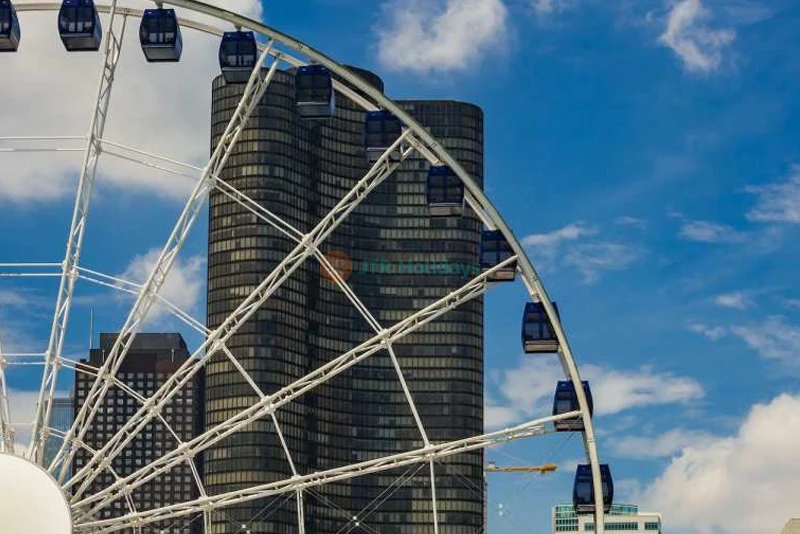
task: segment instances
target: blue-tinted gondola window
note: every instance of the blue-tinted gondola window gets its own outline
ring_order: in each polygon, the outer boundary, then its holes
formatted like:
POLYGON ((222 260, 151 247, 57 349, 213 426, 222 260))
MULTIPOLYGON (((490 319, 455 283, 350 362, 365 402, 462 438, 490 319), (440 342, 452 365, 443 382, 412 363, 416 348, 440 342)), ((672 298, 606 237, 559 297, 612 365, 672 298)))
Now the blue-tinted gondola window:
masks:
POLYGON ((298 102, 326 102, 330 100, 332 93, 332 80, 326 68, 311 68, 310 70, 300 73, 297 77, 297 84, 298 93, 297 98, 298 102))
POLYGON ((366 123, 366 144, 368 148, 378 149, 387 148, 393 144, 400 136, 402 132, 402 125, 399 120, 390 113, 385 111, 368 112, 366 123))
POLYGON ((587 479, 589 480, 584 479, 577 482, 575 486, 575 495, 579 503, 586 503, 588 504, 593 502, 593 496, 592 479, 587 479))
POLYGON ((175 42, 177 31, 177 22, 175 18, 168 16, 148 16, 143 19, 140 32, 143 40, 151 44, 171 44, 175 42))
POLYGON ((427 195, 429 204, 462 204, 464 197, 464 186, 459 177, 453 171, 448 168, 432 167, 429 173, 427 188, 427 195))
POLYGON ((549 319, 541 303, 534 303, 527 305, 525 315, 524 334, 526 339, 537 340, 550 340, 556 337, 549 319))
POLYGON ((0 4, 0 33, 4 34, 9 34, 14 22, 15 14, 11 9, 10 5, 4 4, 0 4))
POLYGON ((572 399, 568 398, 567 399, 563 398, 558 398, 556 405, 557 413, 560 414, 568 413, 577 409, 573 407, 572 399))
POLYGON ((500 231, 488 231, 484 233, 481 254, 481 263, 485 266, 493 266, 501 263, 511 257, 513 253, 509 245, 500 231))
POLYGON ((223 40, 221 54, 222 59, 225 67, 238 68, 251 68, 255 65, 257 48, 254 38, 244 37, 248 34, 235 34, 235 37, 223 40))
POLYGON ((68 33, 80 34, 93 32, 95 24, 95 12, 93 6, 66 6, 61 9, 59 20, 61 29, 68 33))

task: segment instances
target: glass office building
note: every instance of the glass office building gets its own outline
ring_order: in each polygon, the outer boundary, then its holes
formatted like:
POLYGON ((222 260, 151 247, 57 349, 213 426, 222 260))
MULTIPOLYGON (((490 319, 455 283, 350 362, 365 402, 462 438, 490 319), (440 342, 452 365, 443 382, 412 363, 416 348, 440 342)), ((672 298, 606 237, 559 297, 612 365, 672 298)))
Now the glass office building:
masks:
MULTIPOLYGON (((74 401, 71 396, 64 398, 54 398, 52 402, 52 407, 50 423, 50 428, 65 433, 70 429, 74 420, 74 401)), ((55 458, 63 442, 63 438, 60 435, 50 434, 45 442, 44 457, 44 465, 49 466, 55 458)))
MULTIPOLYGON (((605 517, 605 532, 618 532, 634 534, 660 534, 662 530, 662 519, 660 514, 656 513, 640 512, 638 506, 626 504, 614 504, 605 517)), ((586 533, 595 531, 595 519, 593 514, 576 514, 573 504, 562 504, 554 507, 552 513, 552 521, 553 533, 570 532, 586 533)))
MULTIPOLYGON (((415 155, 362 203, 323 245, 323 253, 345 252, 354 264, 348 284, 384 327, 395 323, 465 283, 463 275, 414 273, 399 266, 440 262, 470 264, 477 263, 481 224, 469 209, 463 218, 431 218, 426 203, 427 162, 415 155), (364 261, 390 261, 392 272, 360 272, 364 261)), ((221 177, 305 233, 314 227, 368 170, 364 147, 364 111, 338 94, 335 117, 325 122, 301 121, 295 111, 293 71, 278 72, 244 133, 221 177)), ((299 474, 319 471, 421 447, 423 443, 388 355, 380 352, 278 411, 277 416, 299 474)), ((374 332, 337 286, 323 277, 315 260, 308 260, 227 344, 265 394, 274 392, 373 336, 374 332)), ((447 441, 483 432, 483 303, 478 299, 432 323, 394 346, 431 441, 447 441)), ((428 467, 406 469, 367 476, 306 491, 306 531, 313 534, 376 530, 382 534, 433 534, 428 467)), ((208 314, 208 328, 216 328, 294 247, 294 243, 216 190, 210 200, 208 314)), ((204 477, 209 493, 220 493, 291 476, 291 470, 270 420, 265 418, 206 451, 204 477)), ((483 176, 483 115, 477 106, 460 102, 405 100, 398 103, 426 127, 480 183, 483 176)), ((481 451, 455 457, 436 465, 441 534, 473 534, 484 525, 482 457, 481 451)), ((207 368, 207 427, 217 424, 256 402, 259 397, 222 355, 215 355, 207 368)), ((294 499, 250 503, 213 516, 213 532, 225 534, 232 524, 246 525, 252 534, 297 532, 294 499)), ((244 88, 217 79, 213 83, 212 146, 220 139, 244 88)), ((370 72, 354 69, 363 78, 382 90, 382 81, 370 72)))
MULTIPOLYGON (((88 488, 87 494, 95 493, 115 483, 115 476, 125 477, 177 448, 176 436, 183 442, 191 440, 202 427, 204 373, 200 373, 179 391, 161 414, 173 432, 157 420, 149 423, 112 463, 113 474, 109 469, 100 474, 88 488)), ((140 333, 136 337, 116 376, 127 386, 146 398, 151 397, 188 358, 189 352, 181 334, 140 333)), ((194 499, 200 495, 190 464, 183 463, 133 491, 131 499, 138 510, 146 510, 194 499)), ((137 400, 117 386, 113 386, 105 397, 84 439, 91 451, 100 450, 141 407, 137 400)), ((119 335, 114 333, 102 333, 98 349, 91 349, 89 360, 81 360, 79 366, 93 373, 101 367, 119 335)), ((202 530, 202 521, 190 518, 153 524, 148 531, 174 534, 192 534, 202 530)), ((75 410, 79 411, 96 379, 92 375, 75 371, 75 410)), ((99 512, 98 519, 117 517, 130 512, 124 499, 118 499, 99 512)), ((72 468, 75 473, 88 462, 91 453, 81 448, 74 459, 72 468)))

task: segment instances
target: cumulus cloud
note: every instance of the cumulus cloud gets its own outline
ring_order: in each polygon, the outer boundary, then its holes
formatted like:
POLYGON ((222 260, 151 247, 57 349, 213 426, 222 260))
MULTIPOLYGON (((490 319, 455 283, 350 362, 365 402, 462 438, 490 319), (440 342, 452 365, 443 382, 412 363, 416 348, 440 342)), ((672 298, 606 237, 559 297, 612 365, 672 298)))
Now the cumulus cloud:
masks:
POLYGON ((797 481, 800 477, 800 449, 797 445, 797 437, 800 433, 800 396, 784 394, 765 404, 755 405, 741 424, 737 434, 700 440, 686 445, 660 476, 641 492, 639 499, 641 505, 661 512, 668 518, 671 529, 684 532, 707 534, 722 532, 729 534, 760 534, 779 531, 788 518, 798 516, 797 481))
POLYGON ((417 73, 463 71, 475 66, 476 62, 500 47, 507 32, 507 10, 502 0, 392 0, 384 4, 384 19, 376 30, 378 41, 378 56, 382 65, 388 69, 410 71, 417 73))
MULTIPOLYGON (((145 62, 138 43, 137 20, 128 20, 123 50, 111 99, 111 107, 104 138, 183 161, 203 165, 208 157, 211 80, 218 73, 216 39, 190 30, 184 30, 184 54, 180 64, 150 65, 145 62)), ((3 79, 15 81, 3 87, 4 108, 0 118, 0 136, 84 136, 87 132, 102 61, 102 53, 67 54, 55 31, 54 12, 20 12, 20 16, 23 32, 20 52, 3 57, 3 79)), ((82 160, 82 152, 42 153, 3 154, 3 178, 0 182, 0 201, 23 202, 51 202, 73 194, 82 160)), ((110 184, 128 191, 146 191, 170 198, 184 198, 193 185, 190 181, 104 155, 99 164, 99 185, 110 184)), ((256 0, 216 0, 209 3, 257 17, 261 15, 261 3, 256 0)), ((179 14, 195 20, 206 19, 178 9, 179 14)), ((129 1, 120 5, 142 8, 142 3, 129 1)), ((82 143, 70 142, 69 147, 80 147, 82 143)), ((106 28, 109 20, 103 15, 103 23, 106 28)), ((31 2, 19 1, 18 7, 31 2)))
POLYGON ((547 233, 531 234, 522 239, 522 245, 532 250, 533 260, 547 268, 562 264, 578 271, 585 283, 595 283, 604 272, 624 270, 641 257, 642 251, 637 247, 625 243, 603 240, 586 240, 599 234, 599 229, 580 220, 559 229, 547 233))
POLYGON ((733 29, 713 29, 704 24, 711 16, 711 11, 702 4, 701 0, 680 0, 673 5, 667 18, 667 23, 664 33, 659 37, 659 42, 668 47, 680 58, 684 67, 687 71, 709 73, 717 70, 721 66, 723 50, 735 40, 736 35, 733 29))
MULTIPOLYGON (((191 313, 201 301, 202 296, 205 290, 205 258, 201 256, 193 256, 184 260, 177 258, 173 265, 160 293, 164 297, 182 310, 191 313)), ((154 248, 145 254, 136 256, 127 267, 120 277, 140 284, 145 282, 156 263, 162 250, 154 248)), ((161 306, 157 304, 149 316, 150 321, 155 321, 161 318, 168 311, 161 306)))
POLYGON ((556 230, 548 233, 532 234, 527 236, 522 239, 522 245, 529 247, 535 247, 542 251, 554 253, 562 244, 575 241, 588 236, 592 236, 597 234, 598 230, 582 221, 578 221, 556 230))
POLYGON ((713 341, 716 341, 722 338, 726 335, 726 329, 718 326, 714 327, 707 325, 704 323, 692 323, 687 327, 691 332, 702 335, 713 341))
POLYGON ((532 5, 536 13, 541 15, 545 15, 562 12, 577 6, 577 0, 533 0, 532 5))
POLYGON ((605 271, 621 271, 626 269, 641 257, 642 251, 637 247, 623 243, 609 242, 598 242, 578 245, 565 255, 565 263, 577 269, 581 274, 585 283, 590 284, 596 282, 605 271))
POLYGON ((682 429, 675 429, 656 436, 623 436, 610 441, 611 447, 615 455, 628 458, 641 459, 650 459, 671 457, 689 447, 703 445, 708 443, 715 438, 706 432, 682 429))
POLYGON ((683 224, 679 232, 679 237, 691 241, 709 243, 738 243, 744 241, 747 236, 730 226, 707 221, 697 220, 693 221, 688 221, 683 224))
MULTIPOLYGON (((31 437, 31 427, 33 422, 38 395, 39 391, 34 391, 13 389, 9 389, 8 393, 11 416, 11 421, 14 432, 15 449, 18 454, 24 453, 29 448, 31 437)), ((66 392, 55 392, 55 398, 66 398, 69 394, 66 392)))
POLYGON ((647 221, 643 219, 635 217, 629 216, 620 216, 615 219, 614 223, 621 226, 625 226, 632 227, 640 229, 645 229, 647 226, 647 221))
POLYGON ((714 302, 720 307, 731 308, 739 310, 746 310, 754 305, 753 301, 742 292, 738 292, 719 295, 714 298, 714 302))
POLYGON ((793 365, 800 365, 800 326, 789 324, 784 317, 777 316, 771 316, 759 323, 748 325, 740 325, 731 327, 732 334, 743 340, 747 345, 761 356, 768 359, 778 360, 793 365))
POLYGON ((800 165, 794 165, 787 181, 782 183, 775 183, 762 186, 747 187, 747 191, 757 196, 757 204, 747 215, 749 220, 758 222, 789 223, 800 224, 800 165))
MULTIPOLYGON (((596 415, 616 414, 629 409, 658 405, 689 403, 703 397, 705 393, 703 387, 693 379, 655 371, 647 367, 629 370, 622 370, 590 364, 581 367, 583 379, 590 380, 596 415)), ((487 410, 485 423, 488 428, 496 428, 549 412, 556 382, 564 379, 563 371, 558 363, 551 360, 535 360, 525 359, 516 368, 504 370, 500 375, 497 386, 503 400, 492 400, 487 410)))

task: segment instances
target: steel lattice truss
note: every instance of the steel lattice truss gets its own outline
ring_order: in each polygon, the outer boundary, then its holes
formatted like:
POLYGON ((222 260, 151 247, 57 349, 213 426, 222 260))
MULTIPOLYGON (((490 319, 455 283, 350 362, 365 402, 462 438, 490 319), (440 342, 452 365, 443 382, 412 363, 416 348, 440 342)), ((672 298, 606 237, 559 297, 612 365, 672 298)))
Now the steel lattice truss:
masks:
MULTIPOLYGON (((69 496, 76 534, 108 533, 186 517, 202 517, 207 532, 210 513, 241 503, 277 496, 296 499, 298 532, 304 533, 304 493, 329 483, 407 466, 418 470, 427 466, 430 479, 434 532, 439 533, 434 462, 449 456, 551 432, 554 421, 582 416, 584 426, 584 446, 593 471, 598 532, 603 533, 602 487, 592 422, 576 364, 556 312, 534 268, 520 244, 476 182, 424 128, 374 88, 320 52, 272 28, 233 13, 192 0, 172 0, 171 5, 261 34, 267 41, 234 114, 206 166, 197 167, 103 138, 127 20, 141 17, 143 11, 118 7, 115 0, 108 6, 96 6, 108 15, 102 66, 89 132, 85 137, 0 138, 2 152, 29 151, 28 142, 36 141, 36 150, 80 150, 61 146, 65 142, 82 142, 83 162, 64 259, 60 264, 0 264, 0 277, 55 277, 60 282, 48 345, 42 354, 4 354, 0 343, 0 452, 14 452, 6 365, 43 365, 44 369, 33 425, 29 458, 42 464, 44 444, 51 434, 62 438, 64 444, 48 467, 69 496), (504 430, 441 444, 430 441, 392 345, 492 287, 489 278, 496 271, 516 263, 530 298, 543 303, 560 343, 559 357, 567 378, 573 382, 581 410, 532 421, 504 430), (487 228, 502 231, 516 255, 388 328, 380 323, 321 253, 321 245, 350 214, 411 155, 420 155, 432 165, 448 165, 464 182, 467 202, 487 228), (387 109, 404 123, 403 134, 319 223, 305 234, 219 177, 255 109, 280 66, 300 66, 311 62, 322 64, 347 84, 334 80, 334 89, 366 110, 387 109), (382 350, 387 352, 423 443, 419 449, 310 474, 298 472, 276 416, 282 407, 382 350), (270 394, 264 393, 225 344, 310 257, 333 275, 336 284, 374 332, 374 336, 296 381, 270 394), (212 330, 162 296, 162 287, 212 190, 218 191, 294 242, 296 246, 217 328, 212 330), (145 283, 138 284, 98 272, 80 264, 98 161, 101 155, 128 160, 151 168, 193 178, 198 181, 145 283), (228 493, 207 495, 193 461, 198 454, 256 421, 267 418, 272 422, 291 470, 291 478, 228 493), (188 441, 182 441, 161 414, 165 407, 215 355, 223 355, 248 383, 258 400, 251 406, 188 441), (156 303, 165 308, 206 339, 192 355, 152 396, 145 397, 123 383, 117 375, 138 331, 156 303), (103 366, 96 370, 63 356, 64 342, 78 279, 135 295, 134 303, 103 366), (133 491, 182 464, 189 464, 201 497, 190 501, 150 510, 136 510, 131 497, 133 491), (169 430, 177 445, 173 451, 124 477, 113 472, 112 461, 154 420, 169 430), (61 433, 49 427, 58 373, 63 368, 94 377, 93 385, 70 430, 61 433), (111 388, 122 390, 138 403, 138 410, 100 450, 89 449, 84 439, 111 388), (128 512, 121 517, 97 520, 97 513, 119 500, 125 502, 128 512), (88 487, 105 471, 116 481, 98 492, 87 495, 88 487), (91 457, 80 469, 68 474, 74 457, 83 448, 91 457), (389 157, 400 148, 400 162, 389 157)), ((216 36, 223 34, 219 27, 182 18, 181 26, 216 36)), ((18 11, 54 11, 58 3, 19 4, 18 11)))

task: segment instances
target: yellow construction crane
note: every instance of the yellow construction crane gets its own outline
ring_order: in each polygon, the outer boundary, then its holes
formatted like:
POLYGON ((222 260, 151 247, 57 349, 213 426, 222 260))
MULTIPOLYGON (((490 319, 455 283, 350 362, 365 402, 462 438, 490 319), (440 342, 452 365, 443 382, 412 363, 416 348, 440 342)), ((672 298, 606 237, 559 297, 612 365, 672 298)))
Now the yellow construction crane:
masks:
POLYGON ((500 467, 493 462, 489 462, 484 471, 487 473, 499 472, 504 473, 538 473, 543 475, 549 473, 555 472, 558 467, 554 464, 547 464, 539 466, 522 466, 500 467))

